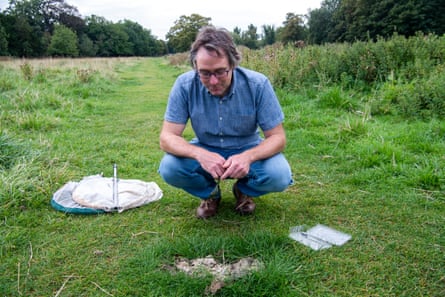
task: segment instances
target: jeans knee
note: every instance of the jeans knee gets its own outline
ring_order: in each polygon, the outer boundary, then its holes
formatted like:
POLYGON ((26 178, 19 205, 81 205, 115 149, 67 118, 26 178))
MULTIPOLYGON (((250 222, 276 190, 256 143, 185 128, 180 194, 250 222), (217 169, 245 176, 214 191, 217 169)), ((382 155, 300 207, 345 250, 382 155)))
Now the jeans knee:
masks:
POLYGON ((284 177, 276 181, 275 184, 275 192, 281 192, 285 190, 291 185, 292 181, 288 177, 284 177))
POLYGON ((276 173, 272 176, 271 177, 270 185, 272 189, 272 192, 281 192, 287 189, 293 182, 291 173, 284 170, 282 172, 276 173))
POLYGON ((176 174, 177 170, 174 170, 174 166, 172 163, 171 156, 167 155, 166 154, 162 160, 161 160, 158 171, 159 175, 161 176, 163 180, 170 184, 174 183, 174 182, 177 178, 176 174))

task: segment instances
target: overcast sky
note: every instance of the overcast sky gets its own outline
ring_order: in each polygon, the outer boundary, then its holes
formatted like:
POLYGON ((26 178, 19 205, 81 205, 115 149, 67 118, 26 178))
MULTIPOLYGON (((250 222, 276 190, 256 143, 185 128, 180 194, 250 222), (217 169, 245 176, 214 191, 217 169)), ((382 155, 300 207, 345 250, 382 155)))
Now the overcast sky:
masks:
MULTIPOLYGON (((258 33, 262 33, 262 25, 274 25, 275 28, 280 27, 286 18, 286 14, 290 12, 297 14, 307 14, 308 10, 319 8, 322 0, 305 0, 301 1, 277 0, 267 1, 266 4, 253 4, 257 1, 229 0, 210 1, 196 0, 128 0, 124 1, 120 0, 65 0, 65 2, 73 6, 77 7, 82 16, 96 15, 101 16, 110 21, 117 22, 117 21, 127 19, 138 23, 147 29, 151 30, 152 34, 161 39, 165 39, 165 35, 178 19, 183 15, 189 16, 194 13, 211 18, 211 23, 216 26, 223 27, 232 32, 235 27, 239 27, 243 31, 247 30, 248 25, 252 24, 258 28, 258 33)), ((8 0, 0 0, 0 8, 3 10, 8 4, 8 0)))

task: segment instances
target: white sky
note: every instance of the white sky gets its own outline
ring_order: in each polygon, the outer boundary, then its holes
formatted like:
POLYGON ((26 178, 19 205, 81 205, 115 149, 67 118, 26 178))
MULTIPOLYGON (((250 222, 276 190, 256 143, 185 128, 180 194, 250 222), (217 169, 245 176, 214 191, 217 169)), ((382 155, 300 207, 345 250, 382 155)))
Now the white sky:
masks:
MULTIPOLYGON (((178 19, 183 15, 189 16, 194 13, 211 18, 211 23, 216 26, 223 27, 231 31, 237 26, 244 32, 251 23, 258 28, 258 33, 262 33, 262 25, 274 25, 276 29, 281 26, 285 20, 287 13, 303 14, 307 14, 308 10, 319 8, 322 0, 303 0, 298 1, 280 0, 267 1, 266 4, 261 5, 256 1, 230 0, 209 1, 197 0, 129 0, 125 1, 119 0, 65 0, 65 2, 73 6, 77 7, 82 16, 98 15, 110 21, 116 22, 126 19, 136 22, 152 32, 158 39, 165 39, 165 35, 178 19)), ((0 0, 0 9, 5 9, 8 5, 8 0, 0 0)))

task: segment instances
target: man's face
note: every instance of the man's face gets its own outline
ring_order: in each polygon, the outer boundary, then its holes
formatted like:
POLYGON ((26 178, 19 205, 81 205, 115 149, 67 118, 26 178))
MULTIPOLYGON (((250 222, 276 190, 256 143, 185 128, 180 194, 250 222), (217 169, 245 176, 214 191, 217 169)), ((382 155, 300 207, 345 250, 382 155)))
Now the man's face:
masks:
POLYGON ((222 97, 228 93, 231 84, 232 76, 232 69, 230 68, 228 59, 225 55, 219 56, 215 51, 209 51, 204 48, 200 48, 197 53, 196 58, 196 69, 200 77, 201 81, 211 94, 215 96, 222 97))

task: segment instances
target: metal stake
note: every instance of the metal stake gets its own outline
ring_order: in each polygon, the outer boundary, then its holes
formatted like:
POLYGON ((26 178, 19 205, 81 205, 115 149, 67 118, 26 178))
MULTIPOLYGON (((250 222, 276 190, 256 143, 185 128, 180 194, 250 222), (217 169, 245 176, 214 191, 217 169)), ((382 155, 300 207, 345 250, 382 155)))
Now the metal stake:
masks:
POLYGON ((118 181, 117 168, 117 164, 114 164, 113 167, 113 202, 117 210, 118 208, 119 210, 118 190, 118 181))

